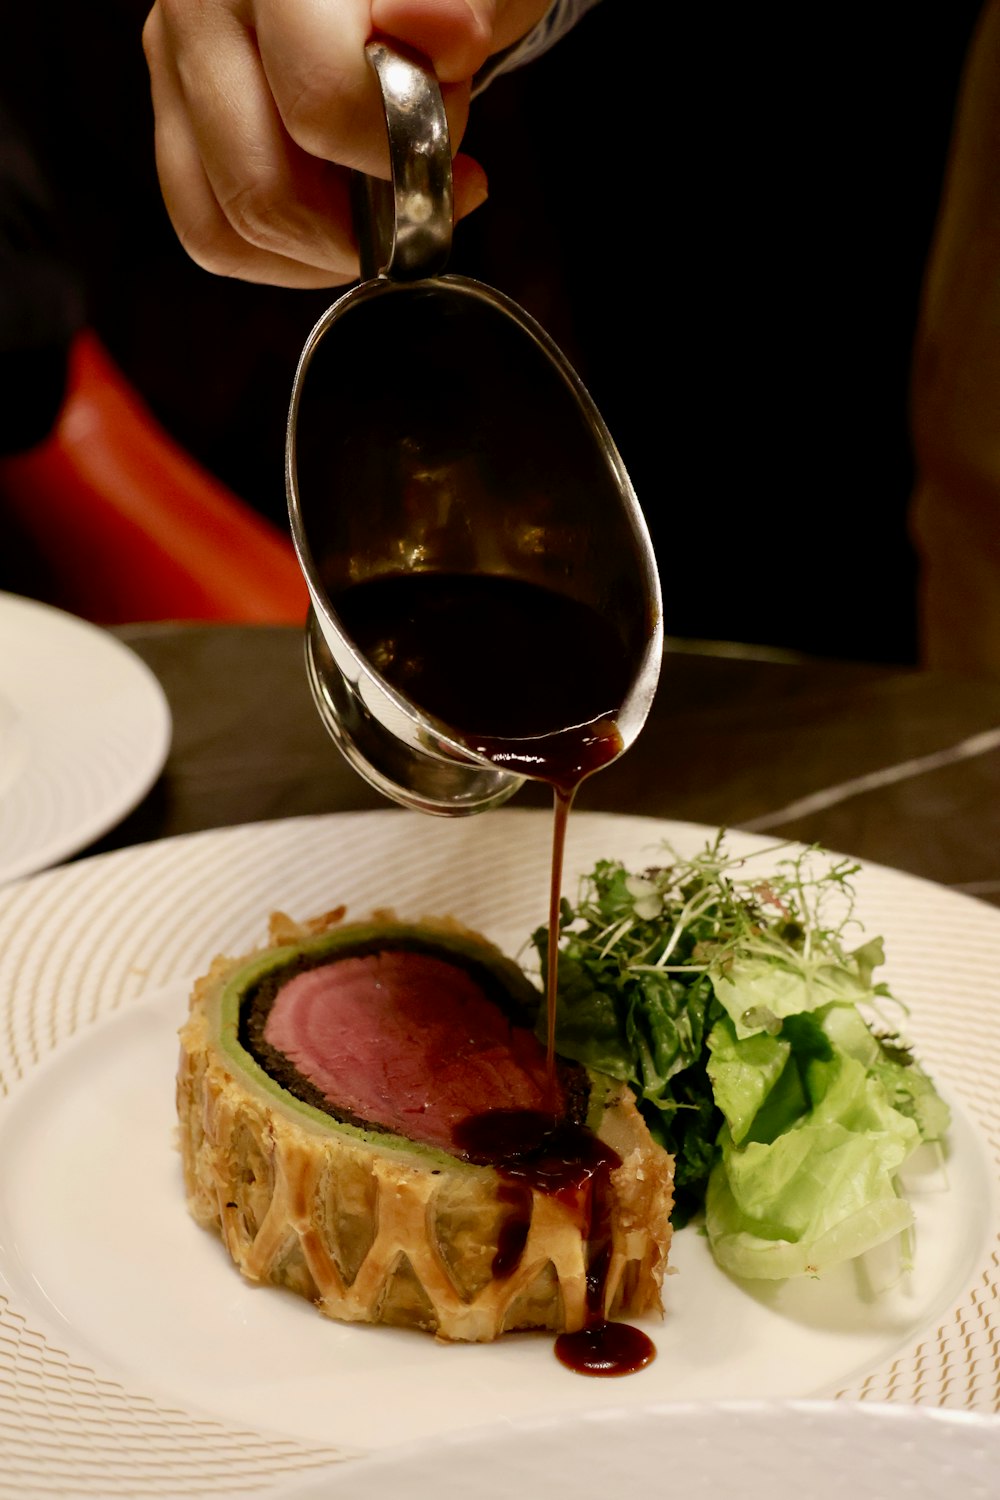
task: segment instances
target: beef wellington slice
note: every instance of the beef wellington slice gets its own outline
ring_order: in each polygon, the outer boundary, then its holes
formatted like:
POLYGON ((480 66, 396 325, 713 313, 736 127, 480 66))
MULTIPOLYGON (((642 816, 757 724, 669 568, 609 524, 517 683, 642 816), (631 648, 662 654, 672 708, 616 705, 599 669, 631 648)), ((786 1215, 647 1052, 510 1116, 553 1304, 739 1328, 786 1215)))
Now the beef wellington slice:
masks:
POLYGON ((301 926, 278 914, 271 921, 270 945, 242 959, 219 958, 195 987, 182 1036, 176 1100, 188 1203, 197 1222, 218 1229, 231 1258, 248 1279, 291 1287, 335 1319, 419 1327, 444 1339, 486 1341, 515 1329, 577 1330, 593 1315, 596 1279, 602 1317, 636 1316, 659 1310, 671 1235, 673 1159, 652 1140, 627 1086, 560 1059, 551 1077, 534 1030, 541 998, 522 970, 482 937, 450 922, 404 923, 387 915, 345 924, 338 913, 301 926))

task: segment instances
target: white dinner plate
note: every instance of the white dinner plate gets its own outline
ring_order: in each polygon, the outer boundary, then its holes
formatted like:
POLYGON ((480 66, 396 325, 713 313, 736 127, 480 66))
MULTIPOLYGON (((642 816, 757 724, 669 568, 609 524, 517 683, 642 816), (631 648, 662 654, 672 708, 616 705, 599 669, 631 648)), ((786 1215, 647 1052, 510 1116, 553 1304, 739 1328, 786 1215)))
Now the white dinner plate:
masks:
POLYGON ((939 1500, 946 1495, 967 1500, 996 1500, 1000 1455, 1000 1419, 970 1413, 877 1404, 747 1402, 655 1405, 647 1408, 595 1410, 574 1418, 540 1418, 460 1432, 431 1442, 423 1441, 333 1468, 283 1489, 280 1500, 509 1500, 606 1500, 612 1496, 698 1500, 868 1500, 939 1500))
POLYGON ((137 655, 108 632, 60 610, 16 595, 0 593, 0 884, 46 868, 79 851, 113 827, 142 800, 163 767, 171 737, 170 711, 160 683, 137 655))
MULTIPOLYGON (((906 1031, 955 1111, 946 1168, 912 1184, 918 1238, 913 1275, 873 1296, 852 1270, 782 1286, 740 1285, 721 1274, 695 1227, 675 1236, 664 1321, 645 1323, 659 1350, 648 1370, 613 1382, 579 1377, 557 1364, 547 1335, 518 1335, 488 1346, 446 1346, 415 1332, 335 1324, 289 1293, 245 1284, 214 1237, 188 1218, 173 1137, 176 1039, 192 981, 218 953, 239 954, 262 942, 274 908, 302 919, 345 901, 356 916, 390 903, 404 916, 451 912, 517 954, 546 909, 551 826, 546 813, 508 807, 470 819, 440 820, 392 810, 259 824, 146 845, 50 871, 0 890, 0 1473, 16 1474, 19 1496, 58 1494, 214 1495, 249 1489, 277 1494, 331 1463, 411 1445, 451 1444, 489 1424, 578 1423, 612 1404, 626 1415, 684 1403, 819 1401, 996 1413, 1000 1133, 1000 911, 881 866, 865 866, 857 877, 858 913, 868 933, 886 938, 886 980, 910 1010, 906 1031)), ((570 822, 566 888, 599 857, 614 855, 639 868, 655 859, 662 839, 691 854, 711 835, 693 825, 579 812, 570 822)), ((763 851, 768 840, 730 834, 733 852, 763 851)))

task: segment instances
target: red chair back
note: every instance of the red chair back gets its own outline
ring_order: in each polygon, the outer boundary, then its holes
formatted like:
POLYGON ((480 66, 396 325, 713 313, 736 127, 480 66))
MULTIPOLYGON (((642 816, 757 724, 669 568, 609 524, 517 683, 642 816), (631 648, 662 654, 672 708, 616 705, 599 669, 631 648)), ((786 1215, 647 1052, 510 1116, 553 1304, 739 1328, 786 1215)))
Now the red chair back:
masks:
POLYGON ((104 625, 163 619, 303 624, 309 599, 290 539, 205 470, 164 431, 92 332, 81 333, 72 349, 67 396, 53 433, 32 451, 0 460, 0 521, 5 510, 35 548, 59 596, 48 601, 104 625))

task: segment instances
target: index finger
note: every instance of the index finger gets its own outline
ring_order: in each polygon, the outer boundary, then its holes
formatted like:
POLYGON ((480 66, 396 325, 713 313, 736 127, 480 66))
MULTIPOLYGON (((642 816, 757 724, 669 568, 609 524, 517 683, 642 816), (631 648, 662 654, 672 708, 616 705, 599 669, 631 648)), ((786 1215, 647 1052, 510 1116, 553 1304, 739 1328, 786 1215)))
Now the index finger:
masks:
POLYGON ((297 144, 312 155, 376 176, 390 176, 384 117, 378 83, 365 57, 364 44, 376 30, 423 53, 441 80, 453 151, 458 147, 467 119, 472 74, 489 47, 480 19, 464 0, 391 0, 390 5, 370 5, 367 0, 255 0, 254 23, 263 69, 285 129, 297 144))

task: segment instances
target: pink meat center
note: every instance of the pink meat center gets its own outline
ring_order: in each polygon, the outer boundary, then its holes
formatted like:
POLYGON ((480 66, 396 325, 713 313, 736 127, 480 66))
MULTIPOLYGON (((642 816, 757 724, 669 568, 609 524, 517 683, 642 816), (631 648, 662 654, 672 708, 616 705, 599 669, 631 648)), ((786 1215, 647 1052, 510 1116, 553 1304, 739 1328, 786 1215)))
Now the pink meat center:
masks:
POLYGON ((512 1025, 466 970, 432 955, 405 951, 391 951, 343 959, 302 973, 281 987, 265 1024, 264 1037, 338 1109, 416 1141, 448 1148, 453 1146, 455 1128, 470 1117, 492 1110, 541 1110, 552 1107, 544 1051, 530 1030, 512 1025))

